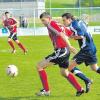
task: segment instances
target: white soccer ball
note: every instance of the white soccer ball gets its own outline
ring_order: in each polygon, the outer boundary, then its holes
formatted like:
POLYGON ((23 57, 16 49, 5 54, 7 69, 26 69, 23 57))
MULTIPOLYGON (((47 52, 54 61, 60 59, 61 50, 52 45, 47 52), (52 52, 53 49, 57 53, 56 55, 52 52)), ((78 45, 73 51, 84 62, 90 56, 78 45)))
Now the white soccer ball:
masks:
POLYGON ((18 75, 18 68, 14 65, 9 65, 7 68, 6 72, 7 74, 8 75, 12 77, 14 77, 18 75))

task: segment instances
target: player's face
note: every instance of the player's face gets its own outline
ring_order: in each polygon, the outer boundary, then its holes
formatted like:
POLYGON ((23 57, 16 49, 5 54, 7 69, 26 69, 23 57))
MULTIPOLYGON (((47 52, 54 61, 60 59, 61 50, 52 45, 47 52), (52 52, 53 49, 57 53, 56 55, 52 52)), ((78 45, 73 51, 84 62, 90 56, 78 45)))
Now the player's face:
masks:
POLYGON ((48 17, 43 17, 42 19, 41 17, 42 25, 43 23, 46 27, 49 23, 50 21, 50 18, 48 17))
POLYGON ((5 15, 6 20, 7 19, 10 18, 10 14, 8 13, 6 14, 5 15))
POLYGON ((66 26, 69 26, 71 24, 72 20, 70 19, 65 18, 67 17, 62 17, 63 24, 66 26))

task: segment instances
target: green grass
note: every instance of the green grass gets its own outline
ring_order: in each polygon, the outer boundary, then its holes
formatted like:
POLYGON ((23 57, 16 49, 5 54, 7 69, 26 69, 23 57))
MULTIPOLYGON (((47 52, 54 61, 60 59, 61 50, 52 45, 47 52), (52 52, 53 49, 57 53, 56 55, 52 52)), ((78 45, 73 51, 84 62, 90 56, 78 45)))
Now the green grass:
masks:
MULTIPOLYGON (((65 7, 69 8, 67 7, 72 7, 76 4, 77 0, 68 0, 70 1, 66 0, 59 0, 59 3, 58 0, 51 0, 51 7, 54 8, 67 8, 65 7)), ((49 8, 50 6, 50 0, 46 0, 46 7, 49 8)))
POLYGON ((100 22, 89 22, 89 26, 100 26, 100 22))
MULTIPOLYGON (((77 4, 79 0, 59 0, 59 3, 58 0, 51 0, 51 7, 54 8, 66 8, 73 7, 77 7, 77 4)), ((84 0, 80 0, 80 4, 82 4, 79 6, 85 7, 94 6, 95 7, 99 7, 100 5, 100 0, 84 0), (93 1, 93 4, 91 5, 90 1, 91 3, 93 1)), ((50 1, 48 0, 46 0, 46 7, 49 8, 50 6, 50 1)))
MULTIPOLYGON (((68 82, 68 81, 61 77, 59 73, 59 67, 55 66, 50 67, 46 70, 48 74, 49 81, 51 89, 51 96, 49 97, 37 97, 34 95, 40 88, 41 90, 41 85, 40 80, 38 74, 36 70, 36 65, 38 61, 39 61, 52 52, 53 50, 51 43, 48 37, 46 36, 30 36, 26 37, 19 37, 19 38, 21 41, 26 46, 28 50, 28 54, 26 55, 24 55, 22 51, 16 46, 17 51, 16 54, 12 54, 11 55, 9 46, 7 43, 7 38, 5 37, 0 38, 0 79, 0 100, 59 100, 57 99, 62 100, 100 100, 100 76, 95 73, 91 71, 89 67, 84 67, 86 66, 82 65, 79 67, 86 75, 92 79, 93 79, 94 82, 91 89, 91 92, 87 94, 85 94, 80 97, 76 97, 74 96, 76 91, 75 90, 68 82), (6 69, 9 64, 13 64, 17 66, 19 70, 19 74, 18 76, 14 78, 10 78, 10 77, 6 75, 6 69)), ((100 50, 99 41, 100 35, 93 35, 96 46, 97 46, 98 52, 97 54, 99 59, 98 58, 99 65, 100 63, 100 53, 99 48, 100 50)), ((72 45, 74 45, 77 49, 78 47, 77 43, 74 42, 76 41, 71 41, 72 45)), ((84 86, 84 83, 80 80, 79 80, 83 86, 84 86)))
MULTIPOLYGON (((59 0, 59 3, 58 0, 51 0, 51 7, 54 8, 64 8, 73 7, 77 7, 77 4, 79 0, 59 0)), ((100 5, 100 0, 84 0, 80 0, 80 4, 82 4, 79 6, 86 7, 92 6, 99 7, 100 5), (90 4, 90 2, 92 2, 93 1, 93 5, 90 4)), ((49 8, 50 6, 50 0, 46 0, 46 7, 49 8)))

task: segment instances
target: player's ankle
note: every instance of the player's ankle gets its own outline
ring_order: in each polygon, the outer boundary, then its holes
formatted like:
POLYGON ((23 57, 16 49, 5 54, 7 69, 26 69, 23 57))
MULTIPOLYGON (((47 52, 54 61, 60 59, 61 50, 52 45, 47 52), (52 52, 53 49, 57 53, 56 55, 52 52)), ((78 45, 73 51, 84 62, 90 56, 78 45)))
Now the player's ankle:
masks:
POLYGON ((50 92, 50 90, 48 88, 47 90, 45 89, 44 88, 45 92, 50 92))
POLYGON ((81 88, 78 90, 76 91, 80 92, 84 90, 85 89, 81 88))
POLYGON ((100 68, 98 68, 96 72, 100 74, 100 68))

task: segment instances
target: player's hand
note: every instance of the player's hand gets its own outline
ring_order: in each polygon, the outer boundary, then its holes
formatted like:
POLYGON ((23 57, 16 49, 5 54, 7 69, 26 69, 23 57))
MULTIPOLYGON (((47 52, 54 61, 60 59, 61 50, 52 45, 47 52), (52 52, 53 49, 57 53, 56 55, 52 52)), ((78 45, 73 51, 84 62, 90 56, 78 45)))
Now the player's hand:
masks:
POLYGON ((73 46, 69 46, 70 52, 73 52, 71 53, 76 54, 77 52, 77 48, 76 50, 73 46))

